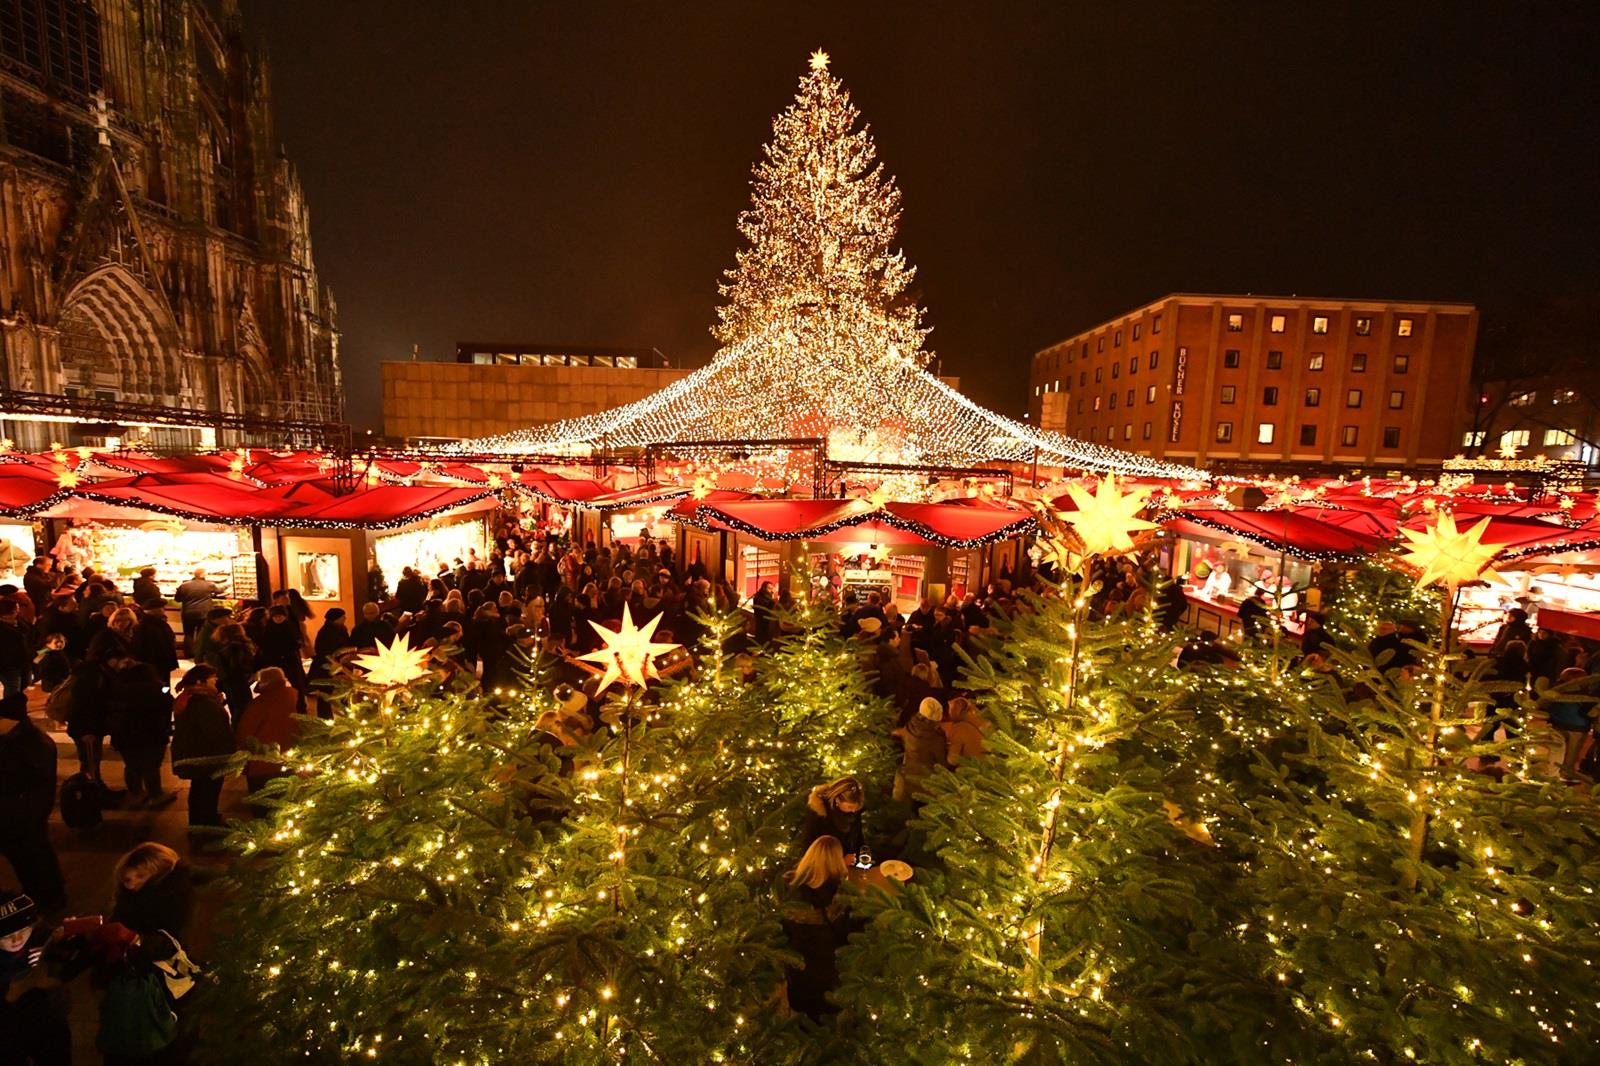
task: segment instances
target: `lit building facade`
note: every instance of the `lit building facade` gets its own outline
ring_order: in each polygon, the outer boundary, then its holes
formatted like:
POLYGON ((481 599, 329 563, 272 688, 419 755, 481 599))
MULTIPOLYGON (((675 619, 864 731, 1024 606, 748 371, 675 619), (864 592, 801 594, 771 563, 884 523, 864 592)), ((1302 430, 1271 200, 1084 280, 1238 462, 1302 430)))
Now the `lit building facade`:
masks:
POLYGON ((1176 462, 1225 467, 1395 467, 1434 463, 1460 452, 1479 315, 1471 304, 1173 293, 1035 353, 1030 372, 1030 422, 1046 429, 1176 462))
POLYGON ((1463 455, 1496 457, 1505 454, 1527 459, 1538 457, 1576 460, 1592 468, 1600 466, 1600 403, 1596 403, 1597 390, 1586 380, 1567 375, 1485 382, 1468 400, 1471 409, 1466 415, 1466 426, 1459 438, 1457 451, 1463 455))
MULTIPOLYGON (((0 302, 0 388, 9 393, 307 421, 342 420, 343 400, 334 305, 319 280, 312 258, 308 212, 294 168, 283 155, 271 120, 269 68, 248 52, 235 0, 0 0, 0 302)), ((22 445, 74 439, 69 415, 61 423, 5 417, 4 433, 22 445)), ((170 444, 197 443, 180 429, 167 429, 170 444)))

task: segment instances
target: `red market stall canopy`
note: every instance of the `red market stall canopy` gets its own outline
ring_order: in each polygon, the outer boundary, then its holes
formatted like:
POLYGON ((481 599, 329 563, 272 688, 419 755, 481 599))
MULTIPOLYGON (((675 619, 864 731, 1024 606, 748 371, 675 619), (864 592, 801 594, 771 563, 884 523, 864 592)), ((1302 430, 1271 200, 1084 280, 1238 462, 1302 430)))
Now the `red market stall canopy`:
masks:
POLYGON ((758 499, 715 502, 700 500, 691 514, 677 507, 667 517, 707 529, 736 530, 764 540, 844 540, 883 544, 934 544, 957 548, 975 547, 1031 532, 1037 524, 1031 516, 1007 509, 940 503, 888 503, 876 509, 859 500, 758 499))
POLYGON ((1328 560, 1349 561, 1383 551, 1388 545, 1385 539, 1327 523, 1289 511, 1195 510, 1176 512, 1161 523, 1166 528, 1180 534, 1213 539, 1220 535, 1247 540, 1286 554, 1310 561, 1328 560))
POLYGON ((598 495, 581 502, 580 507, 603 510, 625 510, 646 507, 677 500, 692 493, 690 488, 650 482, 630 488, 615 490, 598 495))
POLYGON ((341 528, 388 529, 454 512, 465 513, 492 508, 498 504, 497 494, 487 489, 430 485, 381 485, 362 489, 326 500, 294 507, 274 517, 271 524, 293 528, 341 528))
MULTIPOLYGON (((31 516, 58 503, 67 496, 68 490, 61 488, 55 478, 28 467, 29 472, 12 474, 9 467, 0 467, 0 516, 17 518, 31 516)), ((18 466, 19 471, 26 469, 18 466)))

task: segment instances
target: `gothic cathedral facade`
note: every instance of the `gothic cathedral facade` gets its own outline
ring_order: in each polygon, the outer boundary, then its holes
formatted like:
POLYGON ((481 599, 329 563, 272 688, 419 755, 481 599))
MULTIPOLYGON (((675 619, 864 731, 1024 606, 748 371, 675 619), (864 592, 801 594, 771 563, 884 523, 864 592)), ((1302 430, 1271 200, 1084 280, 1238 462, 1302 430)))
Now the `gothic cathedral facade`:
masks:
MULTIPOLYGON (((66 397, 76 401, 321 422, 343 420, 343 398, 334 302, 319 282, 312 256, 308 212, 296 173, 273 135, 268 64, 247 50, 235 0, 0 0, 0 395, 66 397)), ((67 427, 11 418, 0 409, 6 433, 24 447, 60 440, 67 427)), ((190 443, 167 431, 165 444, 190 443)))

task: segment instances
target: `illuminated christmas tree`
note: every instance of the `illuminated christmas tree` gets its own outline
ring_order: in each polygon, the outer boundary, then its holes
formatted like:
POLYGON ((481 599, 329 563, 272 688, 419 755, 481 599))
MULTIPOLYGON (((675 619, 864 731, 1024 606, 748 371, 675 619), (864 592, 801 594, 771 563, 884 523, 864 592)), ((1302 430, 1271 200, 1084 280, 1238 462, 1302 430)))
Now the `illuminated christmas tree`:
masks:
MULTIPOLYGON (((666 442, 747 441, 820 437, 836 459, 907 463, 967 463, 984 460, 1038 461, 1085 469, 1182 476, 1195 474, 1191 469, 1030 427, 980 407, 928 372, 923 315, 910 290, 916 272, 897 246, 901 193, 878 159, 873 137, 824 53, 816 52, 793 103, 776 118, 761 161, 754 168, 750 206, 737 220, 743 245, 720 287, 724 301, 714 333, 722 346, 710 363, 645 399, 596 414, 470 442, 470 450, 512 453, 588 447, 634 447, 666 442)), ((790 472, 798 482, 801 478, 798 457, 790 472)))
POLYGON ((348 705, 326 724, 309 720, 269 816, 233 834, 241 857, 213 970, 217 983, 205 1016, 218 1054, 243 1063, 376 1058, 405 1062, 590 1062, 756 1060, 788 1024, 763 1007, 782 979, 783 940, 769 885, 786 863, 810 769, 788 782, 775 722, 763 731, 756 690, 712 639, 697 680, 641 689, 647 633, 613 635, 624 681, 601 708, 606 727, 575 745, 561 745, 535 722, 555 706, 543 677, 528 704, 493 707, 429 680, 397 682, 379 692, 359 681, 348 705))

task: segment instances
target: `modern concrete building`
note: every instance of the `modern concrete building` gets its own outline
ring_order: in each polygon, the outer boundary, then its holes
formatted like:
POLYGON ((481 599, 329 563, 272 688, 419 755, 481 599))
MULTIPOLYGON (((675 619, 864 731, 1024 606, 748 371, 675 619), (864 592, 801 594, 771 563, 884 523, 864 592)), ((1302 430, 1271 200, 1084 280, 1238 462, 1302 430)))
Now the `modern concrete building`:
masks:
POLYGON ((639 400, 689 373, 686 369, 669 367, 658 350, 565 345, 462 342, 458 344, 455 362, 387 361, 382 364, 384 431, 386 437, 413 440, 472 438, 493 435, 585 415, 639 400))
POLYGON ((1172 294, 1088 329, 1035 354, 1030 373, 1030 420, 1039 427, 1149 455, 1202 466, 1269 467, 1397 467, 1437 462, 1460 452, 1479 314, 1471 304, 1222 295, 1172 294))

